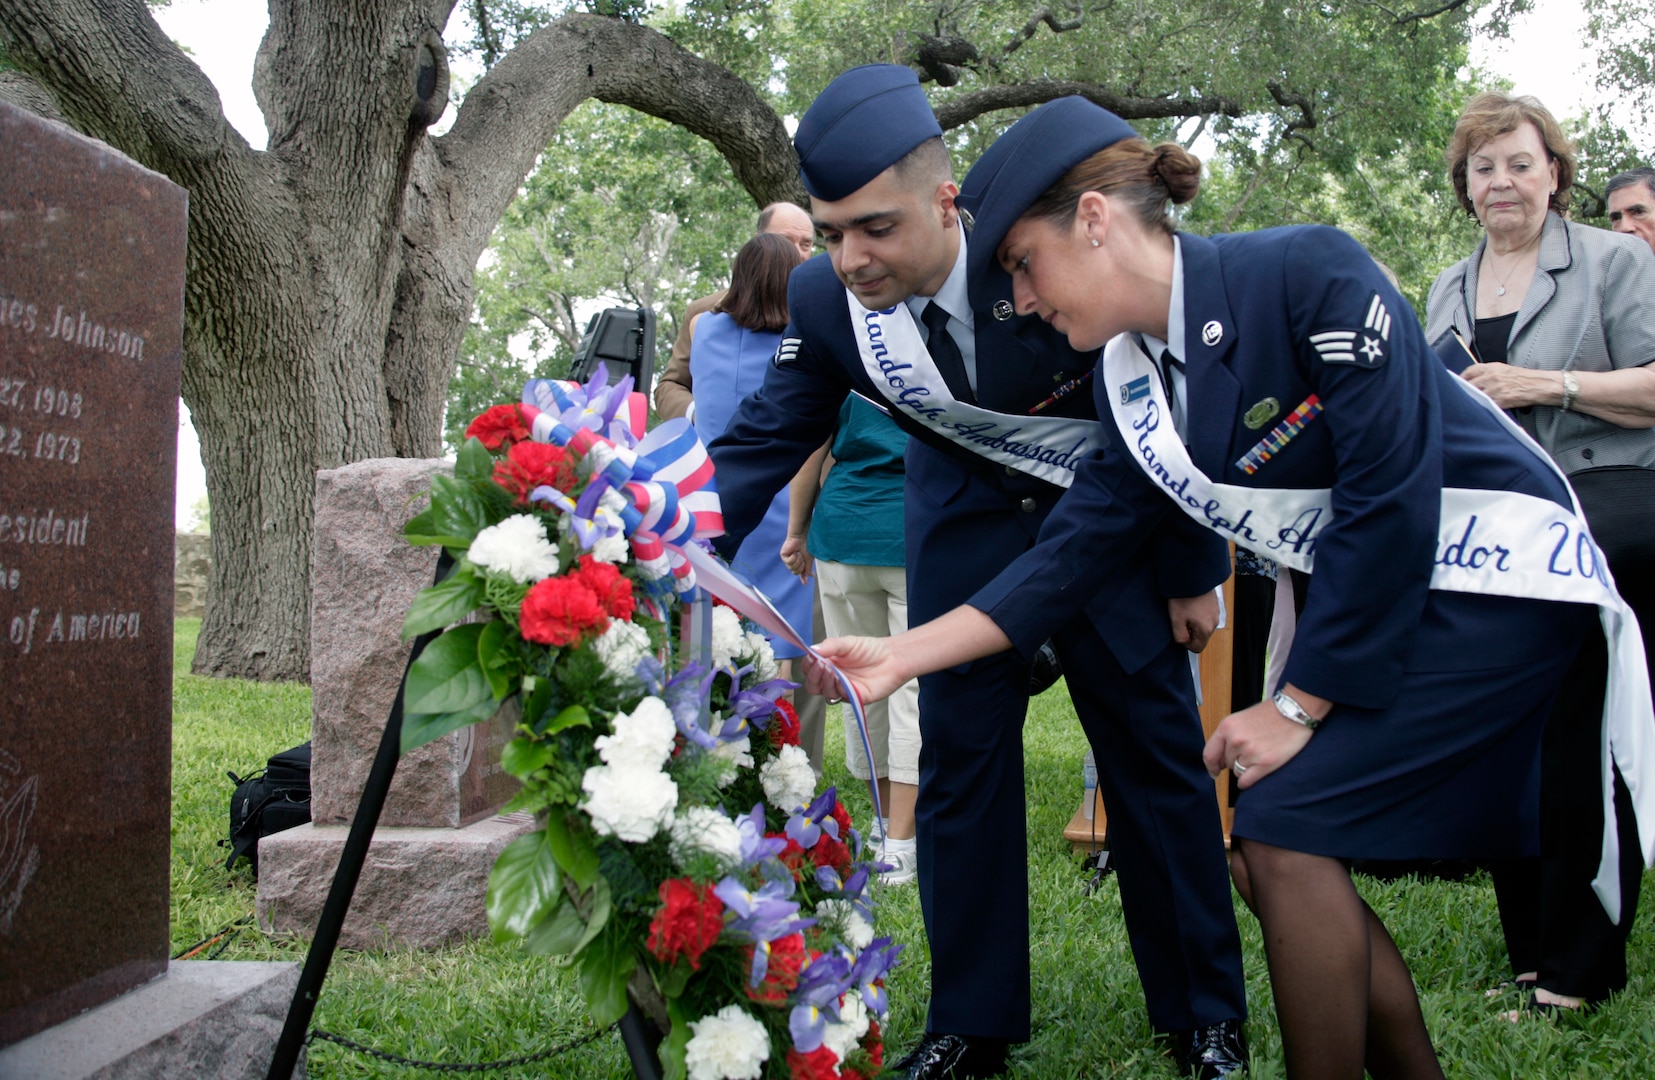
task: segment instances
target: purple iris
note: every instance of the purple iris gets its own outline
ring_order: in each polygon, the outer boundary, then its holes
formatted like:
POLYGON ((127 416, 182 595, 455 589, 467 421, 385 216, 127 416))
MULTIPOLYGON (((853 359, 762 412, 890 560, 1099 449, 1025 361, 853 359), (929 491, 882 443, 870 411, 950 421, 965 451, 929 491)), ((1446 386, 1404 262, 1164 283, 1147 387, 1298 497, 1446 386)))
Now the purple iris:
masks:
MULTIPOLYGON (((786 849, 786 842, 783 838, 767 837, 763 803, 757 803, 749 814, 743 815, 735 819, 741 840, 741 855, 744 867, 749 867, 767 860, 773 860, 786 849)), ((792 883, 790 871, 787 875, 787 882, 792 883)))
POLYGON ((789 1027, 796 1049, 809 1054, 822 1044, 826 1023, 839 1021, 839 998, 853 985, 850 980, 851 965, 848 959, 836 952, 815 957, 802 972, 799 983, 792 996, 795 1003, 789 1018, 789 1027))
POLYGON ((749 977, 749 986, 758 986, 766 976, 771 942, 814 925, 814 919, 797 919, 799 904, 789 899, 792 890, 790 882, 768 881, 756 891, 749 890, 733 877, 726 877, 713 888, 715 893, 735 917, 726 926, 726 931, 741 939, 752 941, 755 945, 749 977))
POLYGON ((890 936, 874 939, 856 958, 849 972, 847 983, 858 988, 863 1001, 870 1012, 878 1016, 885 1016, 888 1006, 884 988, 875 984, 896 965, 903 946, 899 944, 893 945, 890 936))
MULTIPOLYGON (((775 711, 775 703, 783 694, 800 685, 784 679, 772 679, 748 689, 737 691, 731 698, 729 704, 732 715, 737 715, 752 722, 754 727, 762 731, 775 711)), ((734 682, 739 686, 739 677, 734 682)))
POLYGON ((836 803, 836 787, 829 787, 802 811, 794 814, 789 820, 785 828, 786 835, 807 851, 814 847, 824 831, 837 841, 839 832, 838 822, 831 816, 836 803))

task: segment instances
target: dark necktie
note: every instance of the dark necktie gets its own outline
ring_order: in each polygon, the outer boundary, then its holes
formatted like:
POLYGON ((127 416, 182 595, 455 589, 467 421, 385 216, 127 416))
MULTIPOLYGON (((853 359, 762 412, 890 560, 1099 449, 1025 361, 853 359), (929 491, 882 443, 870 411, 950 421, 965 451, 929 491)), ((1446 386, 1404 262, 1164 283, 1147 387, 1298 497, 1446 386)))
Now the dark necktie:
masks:
POLYGON ((1178 410, 1179 394, 1178 386, 1173 377, 1174 370, 1182 377, 1184 373, 1184 363, 1173 355, 1169 349, 1164 349, 1161 354, 1160 361, 1162 380, 1167 394, 1168 412, 1174 423, 1175 429, 1182 438, 1188 418, 1181 418, 1178 410))
POLYGON ((928 330, 927 349, 937 366, 954 398, 962 402, 974 401, 962 354, 947 327, 949 313, 933 301, 929 301, 923 311, 922 319, 928 330))

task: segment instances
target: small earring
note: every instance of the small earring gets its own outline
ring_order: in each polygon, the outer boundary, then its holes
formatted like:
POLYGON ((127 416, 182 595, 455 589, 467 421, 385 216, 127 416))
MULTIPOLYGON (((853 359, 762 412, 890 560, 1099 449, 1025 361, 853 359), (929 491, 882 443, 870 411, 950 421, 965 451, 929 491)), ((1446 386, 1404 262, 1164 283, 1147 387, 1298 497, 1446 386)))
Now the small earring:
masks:
POLYGON ((1094 237, 1091 241, 1091 246, 1095 248, 1100 247, 1100 241, 1094 237))

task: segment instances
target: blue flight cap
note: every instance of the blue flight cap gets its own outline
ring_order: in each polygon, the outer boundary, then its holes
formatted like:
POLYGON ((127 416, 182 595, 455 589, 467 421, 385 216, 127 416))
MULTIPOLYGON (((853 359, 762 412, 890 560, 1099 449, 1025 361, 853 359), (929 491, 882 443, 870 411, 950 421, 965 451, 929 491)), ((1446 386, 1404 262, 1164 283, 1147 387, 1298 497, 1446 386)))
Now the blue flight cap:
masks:
POLYGON ((955 203, 975 218, 968 248, 968 272, 974 276, 982 272, 985 264, 996 265, 997 249, 1011 227, 1030 206, 1074 166, 1102 149, 1139 134, 1117 115, 1079 96, 1069 96, 1046 103, 1026 114, 992 144, 967 174, 955 203))
POLYGON ((809 194, 825 201, 837 201, 853 194, 926 140, 943 134, 916 74, 908 67, 886 64, 857 67, 841 74, 817 97, 798 124, 794 141, 804 185, 809 194))

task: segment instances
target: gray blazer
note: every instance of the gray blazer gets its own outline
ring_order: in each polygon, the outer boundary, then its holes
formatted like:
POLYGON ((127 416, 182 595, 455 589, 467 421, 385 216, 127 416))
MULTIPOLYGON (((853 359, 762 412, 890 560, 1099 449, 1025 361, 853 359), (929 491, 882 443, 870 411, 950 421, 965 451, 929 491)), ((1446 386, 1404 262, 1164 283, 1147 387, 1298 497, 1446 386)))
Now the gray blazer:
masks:
MULTIPOLYGON (((1638 238, 1569 222, 1552 212, 1544 223, 1537 269, 1514 322, 1508 346, 1508 363, 1536 370, 1605 371, 1642 366, 1655 360, 1655 253, 1638 238)), ((1567 475, 1592 467, 1630 464, 1655 469, 1655 429, 1626 429, 1595 417, 1550 406, 1534 406, 1511 411, 1514 420, 1548 451, 1567 475)), ((1474 341, 1474 300, 1485 237, 1469 257, 1446 270, 1435 280, 1428 299, 1426 333, 1432 343, 1452 326, 1468 342, 1474 341)))

